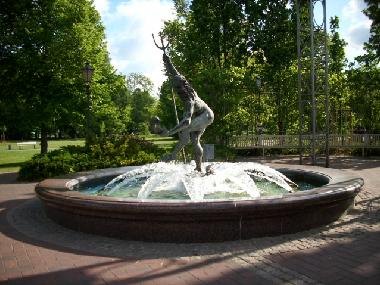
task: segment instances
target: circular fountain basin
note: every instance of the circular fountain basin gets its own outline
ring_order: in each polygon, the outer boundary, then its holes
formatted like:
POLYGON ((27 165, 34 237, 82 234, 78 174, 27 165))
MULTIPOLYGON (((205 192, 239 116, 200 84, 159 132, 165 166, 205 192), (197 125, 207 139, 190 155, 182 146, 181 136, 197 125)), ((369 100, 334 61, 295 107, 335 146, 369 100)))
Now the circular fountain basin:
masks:
POLYGON ((317 187, 310 190, 245 200, 210 200, 204 201, 172 200, 131 199, 101 196, 90 196, 75 190, 79 188, 111 180, 116 176, 139 167, 126 167, 114 169, 99 170, 83 173, 79 173, 51 179, 47 179, 36 185, 35 191, 43 203, 47 216, 56 222, 70 229, 96 234, 131 240, 162 242, 211 242, 246 239, 263 236, 284 234, 302 231, 330 223, 342 216, 353 203, 355 197, 362 187, 364 183, 360 177, 353 177, 343 171, 304 166, 290 166, 286 168, 276 168, 288 178, 313 184, 317 187))

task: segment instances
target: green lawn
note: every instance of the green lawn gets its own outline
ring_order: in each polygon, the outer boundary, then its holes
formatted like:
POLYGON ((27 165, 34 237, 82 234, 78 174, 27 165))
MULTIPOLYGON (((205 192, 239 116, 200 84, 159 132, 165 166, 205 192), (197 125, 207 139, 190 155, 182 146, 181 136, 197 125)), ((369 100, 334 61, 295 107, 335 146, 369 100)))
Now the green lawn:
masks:
POLYGON ((174 139, 171 137, 148 137, 144 139, 152 142, 153 143, 166 150, 171 150, 178 141, 179 140, 174 139))
MULTIPOLYGON (((22 163, 28 160, 35 154, 40 153, 40 145, 38 141, 35 150, 33 145, 24 146, 20 151, 16 144, 19 141, 7 141, 0 144, 0 172, 11 172, 18 171, 22 163), (11 150, 9 150, 9 145, 11 146, 11 150)), ((71 145, 84 145, 84 139, 79 139, 77 140, 53 140, 48 142, 49 150, 53 150, 58 148, 62 146, 71 145)))
MULTIPOLYGON (((39 141, 34 150, 34 145, 23 146, 23 149, 20 150, 16 143, 19 141, 7 141, 0 144, 0 172, 13 172, 18 171, 22 163, 28 160, 35 154, 40 153, 40 146, 39 141), (9 145, 11 146, 11 150, 9 150, 9 145)), ((152 135, 144 137, 147 141, 152 141, 153 143, 166 150, 170 150, 177 141, 170 137, 162 137, 152 135)), ((53 150, 63 146, 70 145, 84 145, 84 139, 79 139, 77 140, 53 140, 48 142, 49 150, 53 150)))
POLYGON ((161 148, 167 151, 171 151, 171 150, 178 141, 172 137, 163 137, 158 135, 152 134, 148 135, 140 135, 140 137, 157 145, 161 148))

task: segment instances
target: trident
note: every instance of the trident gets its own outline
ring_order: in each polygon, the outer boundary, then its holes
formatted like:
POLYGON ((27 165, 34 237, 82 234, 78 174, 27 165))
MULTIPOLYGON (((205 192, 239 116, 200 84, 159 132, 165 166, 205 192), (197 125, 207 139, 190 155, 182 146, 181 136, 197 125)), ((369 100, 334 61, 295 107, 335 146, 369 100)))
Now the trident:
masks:
POLYGON ((164 39, 161 32, 158 33, 160 34, 158 34, 160 38, 161 43, 161 47, 159 46, 158 45, 155 40, 154 34, 152 32, 152 36, 154 43, 158 49, 162 50, 166 56, 166 50, 168 47, 169 46, 169 42, 165 45, 164 43, 164 39))
MULTIPOLYGON (((152 37, 155 45, 158 49, 162 50, 165 55, 166 55, 166 50, 169 46, 169 41, 165 46, 164 41, 164 37, 163 37, 161 32, 158 33, 160 34, 158 34, 160 38, 161 46, 158 45, 155 40, 154 34, 152 32, 152 37)), ((173 87, 171 89, 173 102, 177 126, 179 123, 179 119, 177 111, 175 97, 173 87)), ((183 148, 182 153, 184 160, 185 164, 186 162, 186 158, 185 151, 183 148)))

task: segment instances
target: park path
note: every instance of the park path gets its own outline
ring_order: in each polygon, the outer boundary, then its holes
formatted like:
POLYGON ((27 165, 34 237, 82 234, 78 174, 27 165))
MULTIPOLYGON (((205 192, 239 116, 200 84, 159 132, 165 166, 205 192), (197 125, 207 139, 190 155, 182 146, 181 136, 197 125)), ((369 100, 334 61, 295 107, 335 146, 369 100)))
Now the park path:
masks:
MULTIPOLYGON (((275 237, 258 238, 245 241, 228 242, 212 244, 160 244, 125 241, 75 232, 56 225, 44 216, 41 206, 34 193, 34 183, 23 183, 17 182, 15 173, 0 174, 0 284, 66 284, 109 284, 113 285, 132 284, 281 284, 380 284, 380 159, 371 159, 339 157, 332 160, 331 167, 355 173, 365 179, 365 186, 357 199, 355 208, 340 220, 328 226, 300 233, 275 237)), ((277 159, 263 159, 265 163, 275 165, 296 164, 297 158, 286 157, 277 159)))

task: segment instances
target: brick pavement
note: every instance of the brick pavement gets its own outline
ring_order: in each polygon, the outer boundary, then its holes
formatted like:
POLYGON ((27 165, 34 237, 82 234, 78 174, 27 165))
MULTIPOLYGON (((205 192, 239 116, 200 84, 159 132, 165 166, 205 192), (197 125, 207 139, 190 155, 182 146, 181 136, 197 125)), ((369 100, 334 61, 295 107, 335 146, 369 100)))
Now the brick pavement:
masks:
MULTIPOLYGON (((210 244, 159 244, 119 240, 75 232, 59 226, 47 219, 33 191, 34 183, 24 184, 15 181, 15 174, 0 174, 0 284, 178 284, 374 284, 378 284, 380 279, 380 187, 380 160, 372 160, 357 158, 339 158, 332 161, 332 166, 354 172, 365 179, 365 188, 357 199, 356 206, 344 217, 331 225, 296 234, 239 241, 210 244)), ((294 164, 295 158, 264 160, 271 164, 294 164)))

